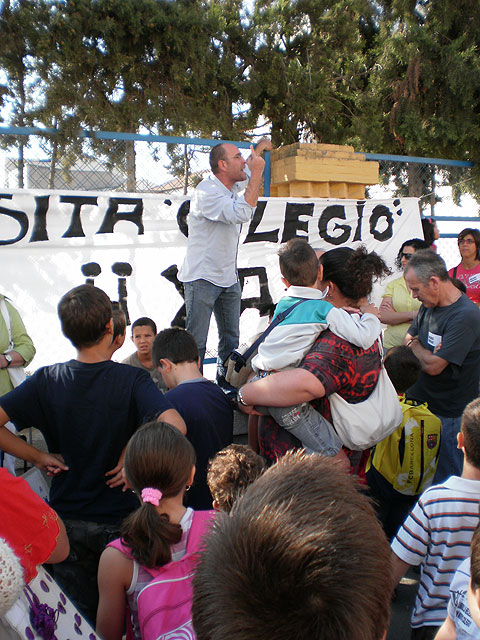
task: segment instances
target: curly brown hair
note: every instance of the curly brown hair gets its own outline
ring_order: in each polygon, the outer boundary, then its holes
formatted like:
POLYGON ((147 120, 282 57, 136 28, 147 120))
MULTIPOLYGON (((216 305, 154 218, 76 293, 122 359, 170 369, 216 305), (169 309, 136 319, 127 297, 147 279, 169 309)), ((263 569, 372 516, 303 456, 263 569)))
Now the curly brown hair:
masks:
POLYGON ((220 510, 229 513, 235 501, 251 483, 255 481, 263 472, 265 468, 265 460, 251 449, 243 445, 232 444, 217 453, 215 457, 209 463, 207 475, 207 483, 213 498, 217 503, 220 510))

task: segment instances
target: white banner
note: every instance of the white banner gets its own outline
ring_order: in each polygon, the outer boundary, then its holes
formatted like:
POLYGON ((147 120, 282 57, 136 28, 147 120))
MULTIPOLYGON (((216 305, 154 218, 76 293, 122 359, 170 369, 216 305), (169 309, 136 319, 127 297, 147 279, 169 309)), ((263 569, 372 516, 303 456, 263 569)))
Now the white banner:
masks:
MULTIPOLYGON (((188 196, 55 191, 12 190, 0 194, 0 256, 1 274, 0 291, 9 297, 20 313, 37 349, 37 355, 29 369, 74 357, 75 353, 69 342, 62 336, 56 310, 59 299, 67 290, 88 280, 104 290, 112 300, 123 300, 131 322, 141 316, 152 317, 160 330, 170 324, 184 303, 175 285, 176 266, 182 263, 186 245, 184 233, 188 196)), ((241 321, 241 336, 244 341, 256 330, 259 317, 258 306, 279 299, 285 292, 279 277, 277 252, 280 245, 295 236, 305 237, 313 247, 326 250, 343 245, 355 247, 361 244, 379 253, 392 268, 400 245, 408 238, 423 237, 417 199, 407 198, 392 200, 349 200, 264 198, 259 201, 253 220, 243 227, 238 258, 239 275, 243 284, 243 311, 241 321)), ((133 351, 127 328, 127 343, 114 357, 119 361, 133 351)), ((216 333, 212 325, 207 347, 216 350, 216 333)))

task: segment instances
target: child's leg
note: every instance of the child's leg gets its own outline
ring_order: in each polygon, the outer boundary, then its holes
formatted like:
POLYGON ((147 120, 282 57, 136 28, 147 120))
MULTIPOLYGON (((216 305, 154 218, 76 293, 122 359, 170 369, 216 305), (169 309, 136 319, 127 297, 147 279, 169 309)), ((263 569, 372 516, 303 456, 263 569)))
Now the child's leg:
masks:
POLYGON ((342 443, 332 425, 318 412, 309 404, 309 403, 305 403, 297 406, 283 408, 275 407, 256 407, 257 410, 263 413, 267 413, 273 417, 277 423, 291 433, 301 441, 304 448, 309 452, 320 453, 329 457, 333 457, 337 455, 342 448, 342 443))

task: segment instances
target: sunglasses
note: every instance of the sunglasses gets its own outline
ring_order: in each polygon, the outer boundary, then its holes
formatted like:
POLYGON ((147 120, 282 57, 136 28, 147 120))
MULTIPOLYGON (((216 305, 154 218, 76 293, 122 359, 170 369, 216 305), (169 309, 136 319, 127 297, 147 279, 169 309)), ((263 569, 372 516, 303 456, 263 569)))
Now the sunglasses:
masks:
POLYGON ((407 261, 415 254, 409 253, 403 253, 402 251, 401 257, 406 259, 407 261))

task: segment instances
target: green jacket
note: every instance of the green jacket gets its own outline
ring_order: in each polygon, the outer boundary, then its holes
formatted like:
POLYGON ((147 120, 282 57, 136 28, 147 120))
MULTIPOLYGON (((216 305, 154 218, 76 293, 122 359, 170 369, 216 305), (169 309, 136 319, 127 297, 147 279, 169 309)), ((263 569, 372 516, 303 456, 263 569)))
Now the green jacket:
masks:
MULTIPOLYGON (((32 360, 36 351, 32 341, 27 333, 24 325, 18 312, 4 296, 0 294, 0 298, 5 300, 10 319, 12 336, 15 350, 24 358, 26 367, 32 360)), ((8 350, 10 345, 7 327, 2 314, 0 312, 0 354, 8 350)), ((0 397, 13 389, 9 374, 7 369, 0 369, 0 397)))

